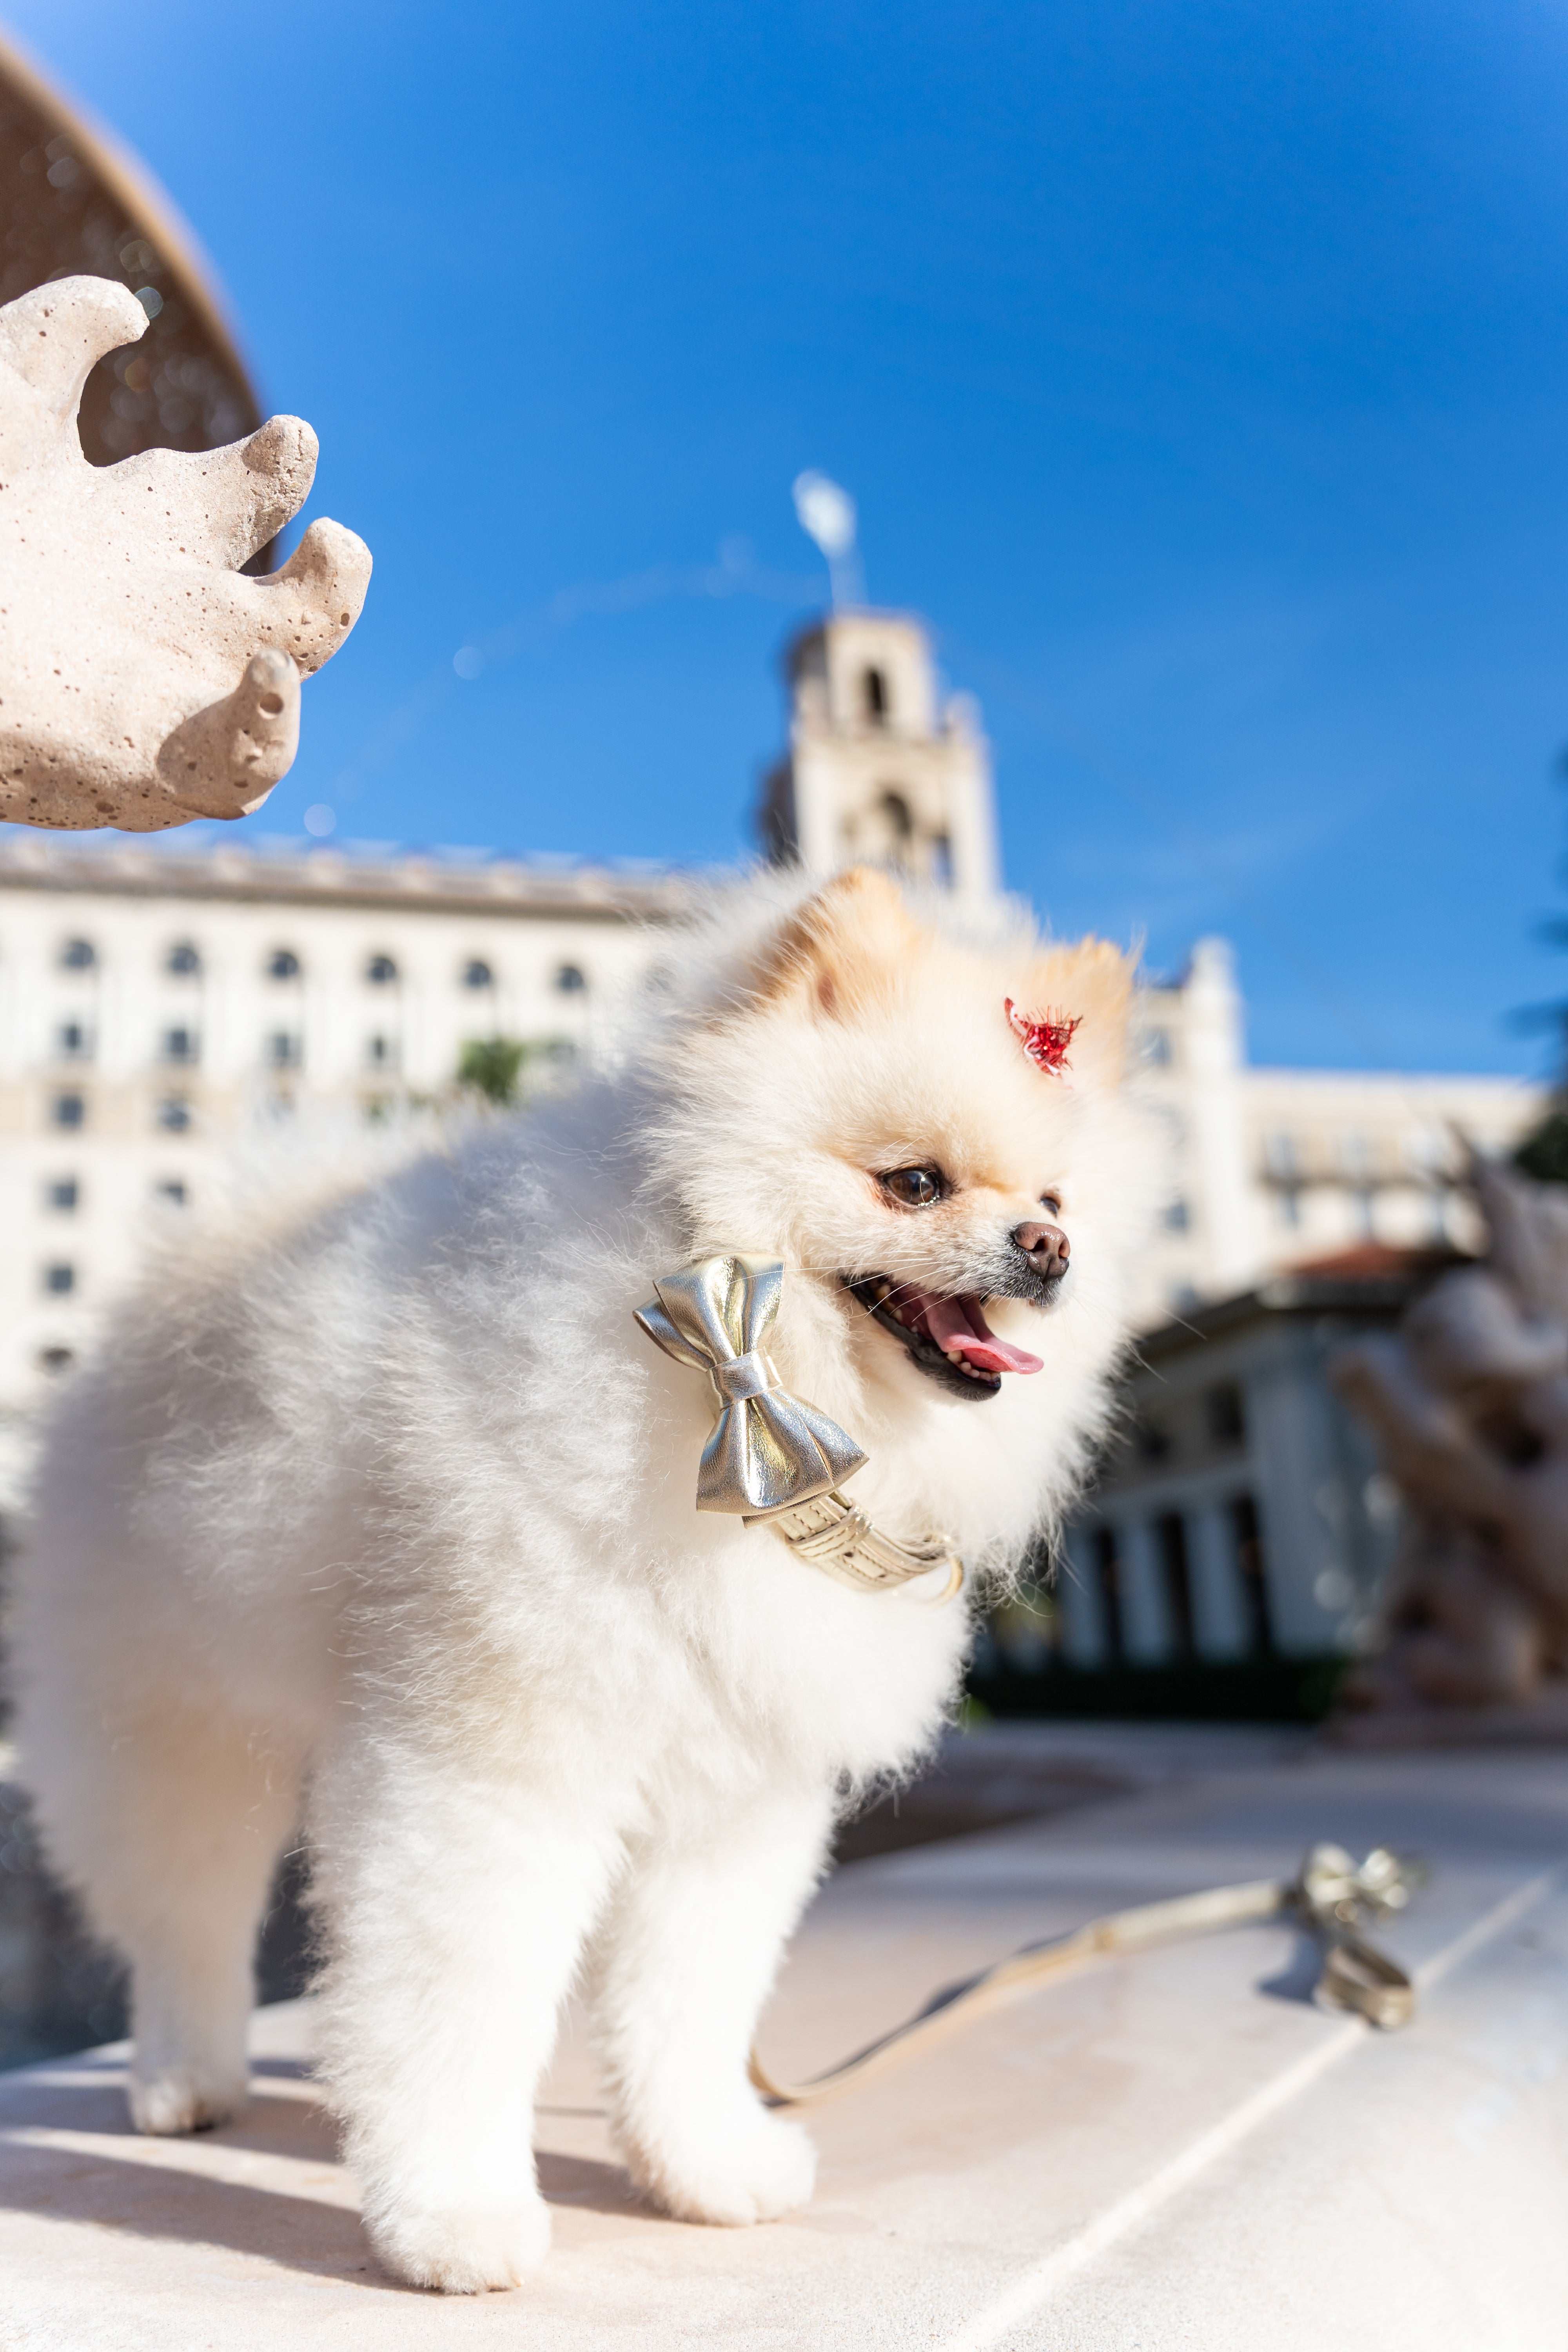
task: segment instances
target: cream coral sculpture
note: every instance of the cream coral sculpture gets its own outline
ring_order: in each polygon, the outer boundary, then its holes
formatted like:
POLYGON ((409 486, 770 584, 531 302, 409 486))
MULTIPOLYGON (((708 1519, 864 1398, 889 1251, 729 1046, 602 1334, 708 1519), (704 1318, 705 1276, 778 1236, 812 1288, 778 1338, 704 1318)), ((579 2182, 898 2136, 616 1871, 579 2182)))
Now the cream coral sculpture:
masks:
POLYGON ((1491 1235, 1488 1262, 1449 1271, 1407 1312, 1398 1331, 1344 1347, 1333 1364, 1338 1387, 1372 1429, 1405 1505, 1405 1532, 1383 1611, 1384 1647, 1352 1681, 1351 1703, 1383 1708, 1517 1706, 1536 1700, 1568 1670, 1568 1192, 1477 1158, 1470 1178, 1491 1235))
POLYGON ((300 679, 330 660, 357 620, 372 569, 370 552, 355 535, 331 520, 312 522, 288 564, 269 577, 247 577, 237 569, 299 510, 310 488, 318 444, 310 427, 296 417, 275 416, 245 441, 198 455, 157 448, 102 468, 86 461, 76 425, 86 376, 100 356, 141 337, 147 317, 132 293, 108 278, 79 277, 52 282, 0 309, 0 819, 60 828, 162 829, 197 818, 235 818, 257 809, 291 765, 298 746, 300 679))

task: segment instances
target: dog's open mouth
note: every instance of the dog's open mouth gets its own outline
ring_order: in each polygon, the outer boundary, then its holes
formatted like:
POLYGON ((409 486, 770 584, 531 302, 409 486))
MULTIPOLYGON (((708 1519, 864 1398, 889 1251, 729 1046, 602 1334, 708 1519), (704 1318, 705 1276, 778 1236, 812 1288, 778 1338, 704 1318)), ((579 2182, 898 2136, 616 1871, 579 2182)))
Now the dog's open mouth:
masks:
POLYGON ((1033 1373, 1044 1369, 1040 1359, 1003 1340, 989 1329, 978 1294, 944 1297, 908 1282, 896 1284, 885 1276, 871 1276, 847 1286, 879 1325, 899 1338, 918 1368, 953 1393, 976 1399, 999 1394, 1004 1372, 1033 1373))

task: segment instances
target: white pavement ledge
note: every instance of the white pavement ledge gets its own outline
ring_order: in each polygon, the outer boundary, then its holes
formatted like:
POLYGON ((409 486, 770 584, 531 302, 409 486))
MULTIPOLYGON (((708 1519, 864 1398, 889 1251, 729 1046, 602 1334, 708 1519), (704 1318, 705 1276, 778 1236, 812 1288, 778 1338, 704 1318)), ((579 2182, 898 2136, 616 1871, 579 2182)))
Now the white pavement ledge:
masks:
POLYGON ((823 2165, 816 2203, 792 2221, 742 2233, 671 2223, 636 2200, 608 2142, 590 2070, 569 2037, 544 2096, 539 2132, 542 2183, 556 2210, 555 2248, 540 2277, 515 2294, 453 2302, 397 2289, 370 2265, 345 2177, 308 2083, 309 2003, 258 2012, 256 2098, 238 2125, 195 2141, 143 2141, 126 2130, 115 2049, 0 2078, 0 2344, 5 2352, 266 2352, 518 2344, 537 2352, 689 2347, 1110 2352, 1274 2351, 1564 2352, 1568 2313, 1568 1752, 1268 1757, 1242 1742, 1228 1767, 1075 1813, 854 1864, 827 1886, 799 1937, 761 2040, 769 2065, 798 2079, 851 2051, 946 1980, 1029 1939, 1135 1901, 1290 1869, 1313 1839, 1422 1851, 1433 1880, 1386 1939, 1419 1979, 1415 2025, 1386 2038, 1304 2000, 1291 1932, 1253 1928, 1142 1956, 1027 1996, 814 2116, 823 2165))

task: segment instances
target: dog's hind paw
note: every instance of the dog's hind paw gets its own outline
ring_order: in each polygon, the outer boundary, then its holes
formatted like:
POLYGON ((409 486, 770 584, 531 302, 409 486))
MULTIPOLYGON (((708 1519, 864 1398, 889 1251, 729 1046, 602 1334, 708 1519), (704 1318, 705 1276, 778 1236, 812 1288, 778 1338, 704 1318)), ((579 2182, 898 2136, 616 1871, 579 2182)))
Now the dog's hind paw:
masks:
POLYGON ((401 2208, 393 2218, 370 2221, 370 2236, 378 2259, 392 2274, 407 2284, 449 2294, 475 2294, 512 2288, 541 2265, 550 2247, 551 2219, 543 2200, 536 2196, 504 2205, 471 2205, 442 2210, 401 2208))
POLYGON ((126 2088, 133 2126, 141 2133, 157 2136, 177 2136, 220 2126, 231 2121, 247 2102, 249 2087, 244 2076, 226 2080, 209 2079, 190 2067, 166 2067, 142 2076, 132 2074, 126 2088))
POLYGON ((689 2146, 667 2143, 655 2148, 639 2148, 633 2158, 634 2175, 658 2203, 678 2219, 719 2225, 746 2226, 779 2217, 808 2203, 815 2187, 816 2158, 815 2147, 802 2127, 757 2109, 729 2132, 689 2146))

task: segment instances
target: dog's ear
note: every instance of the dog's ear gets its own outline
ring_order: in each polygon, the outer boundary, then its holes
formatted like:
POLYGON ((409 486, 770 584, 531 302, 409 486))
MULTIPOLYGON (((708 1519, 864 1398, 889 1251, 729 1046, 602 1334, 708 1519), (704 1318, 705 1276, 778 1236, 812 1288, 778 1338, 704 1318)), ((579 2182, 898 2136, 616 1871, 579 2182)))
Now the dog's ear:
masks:
POLYGON ((816 1013, 831 1018, 889 992, 921 934, 896 883, 885 872, 858 866, 838 876, 795 910, 761 958, 754 982, 758 1000, 802 994, 816 1013))
POLYGON ((1137 961, 1109 941, 1088 938, 1070 945, 1045 948, 1031 964, 1017 1008, 1031 1020, 1049 1015, 1079 1022, 1068 1056, 1070 1068, 1114 1078, 1125 1066, 1137 961))

